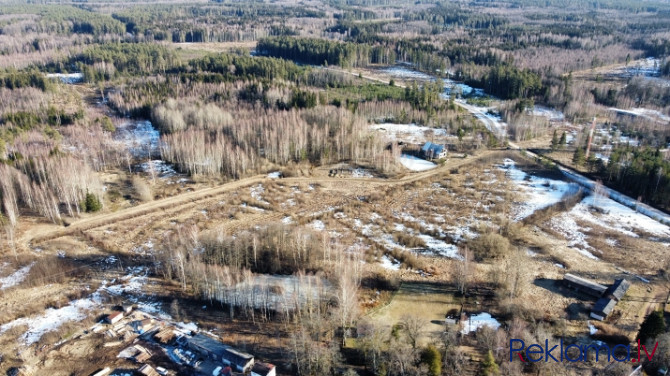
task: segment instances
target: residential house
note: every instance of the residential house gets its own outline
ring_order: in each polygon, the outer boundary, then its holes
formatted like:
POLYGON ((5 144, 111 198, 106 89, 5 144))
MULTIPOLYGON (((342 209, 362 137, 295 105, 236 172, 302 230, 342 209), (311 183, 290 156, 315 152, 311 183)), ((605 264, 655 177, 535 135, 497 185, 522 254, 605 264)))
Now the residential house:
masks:
POLYGON ((421 152, 424 158, 429 159, 442 159, 447 157, 447 149, 444 145, 436 144, 430 142, 426 142, 421 149, 421 152))

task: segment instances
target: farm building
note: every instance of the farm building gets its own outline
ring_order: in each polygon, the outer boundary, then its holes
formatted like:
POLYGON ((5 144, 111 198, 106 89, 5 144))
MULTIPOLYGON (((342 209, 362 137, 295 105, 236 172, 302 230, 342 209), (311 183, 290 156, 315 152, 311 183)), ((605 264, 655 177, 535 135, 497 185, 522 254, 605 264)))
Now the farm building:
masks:
POLYGON ((601 321, 611 314, 617 304, 624 296, 630 287, 630 282, 625 279, 617 279, 610 287, 607 291, 604 297, 599 299, 594 306, 590 314, 591 317, 601 321))
POLYGON ((594 297, 599 298, 603 296, 607 290, 606 286, 596 283, 574 275, 569 273, 566 273, 563 280, 564 284, 570 288, 574 290, 594 297))
POLYGON ((274 365, 269 363, 268 363, 259 362, 255 363, 251 370, 251 376, 276 376, 276 369, 274 365))
POLYGON ((625 279, 618 279, 610 288, 607 293, 607 295, 618 301, 620 301, 626 293, 631 286, 630 282, 625 279))
POLYGON ((593 308, 590 314, 590 317, 601 321, 605 319, 613 310, 617 303, 616 299, 606 298, 600 298, 596 303, 593 308))
POLYGON ((107 314, 106 321, 110 324, 114 324, 118 322, 124 317, 123 312, 117 312, 119 311, 111 313, 108 316, 107 314))
POLYGON ((447 157, 447 148, 443 145, 435 144, 430 142, 426 142, 421 149, 421 152, 424 158, 429 159, 441 159, 447 157))

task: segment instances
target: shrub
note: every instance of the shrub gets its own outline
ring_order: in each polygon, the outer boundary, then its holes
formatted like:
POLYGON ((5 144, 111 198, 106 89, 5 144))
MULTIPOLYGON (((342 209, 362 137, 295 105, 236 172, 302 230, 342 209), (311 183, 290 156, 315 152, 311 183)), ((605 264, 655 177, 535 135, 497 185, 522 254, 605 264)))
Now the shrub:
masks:
POLYGON ((490 232, 481 235, 469 242, 469 246, 473 251, 476 259, 478 260, 502 258, 507 256, 509 253, 510 243, 508 239, 499 234, 490 232))
POLYGON ((421 362, 428 366, 429 370, 428 375, 433 376, 437 376, 441 375, 442 358, 440 352, 432 345, 427 346, 421 354, 421 362))

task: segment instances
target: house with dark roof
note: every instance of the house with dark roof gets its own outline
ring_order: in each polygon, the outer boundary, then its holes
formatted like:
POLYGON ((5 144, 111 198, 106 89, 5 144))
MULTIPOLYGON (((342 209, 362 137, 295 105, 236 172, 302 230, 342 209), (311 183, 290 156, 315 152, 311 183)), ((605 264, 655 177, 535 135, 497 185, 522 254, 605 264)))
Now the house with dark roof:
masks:
POLYGON ((588 280, 569 273, 566 273, 563 280, 564 284, 575 291, 589 295, 593 297, 598 298, 602 297, 608 289, 606 286, 588 280))
POLYGON ((421 152, 424 158, 429 159, 442 159, 447 157, 447 150, 444 145, 436 144, 430 142, 426 142, 421 149, 421 152))

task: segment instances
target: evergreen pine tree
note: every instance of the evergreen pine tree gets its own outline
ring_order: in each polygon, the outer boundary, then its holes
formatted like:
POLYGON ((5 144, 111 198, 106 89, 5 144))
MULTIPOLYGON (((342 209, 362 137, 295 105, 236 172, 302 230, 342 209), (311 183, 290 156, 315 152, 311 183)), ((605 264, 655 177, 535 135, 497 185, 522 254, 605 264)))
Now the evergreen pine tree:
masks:
POLYGON ((557 131, 555 130, 554 130, 551 142, 551 151, 556 150, 559 144, 559 140, 557 135, 557 131))
POLYGON ((566 132, 564 131, 561 136, 560 139, 559 144, 561 148, 563 148, 565 147, 567 143, 567 139, 566 132))
POLYGON ((640 343, 645 344, 648 340, 653 339, 665 332, 666 328, 664 317, 662 311, 655 311, 649 315, 642 324, 638 333, 637 338, 642 342, 640 343))
POLYGON ((488 376, 499 375, 500 371, 498 366, 492 354, 491 350, 489 350, 482 364, 482 368, 483 374, 488 376))

